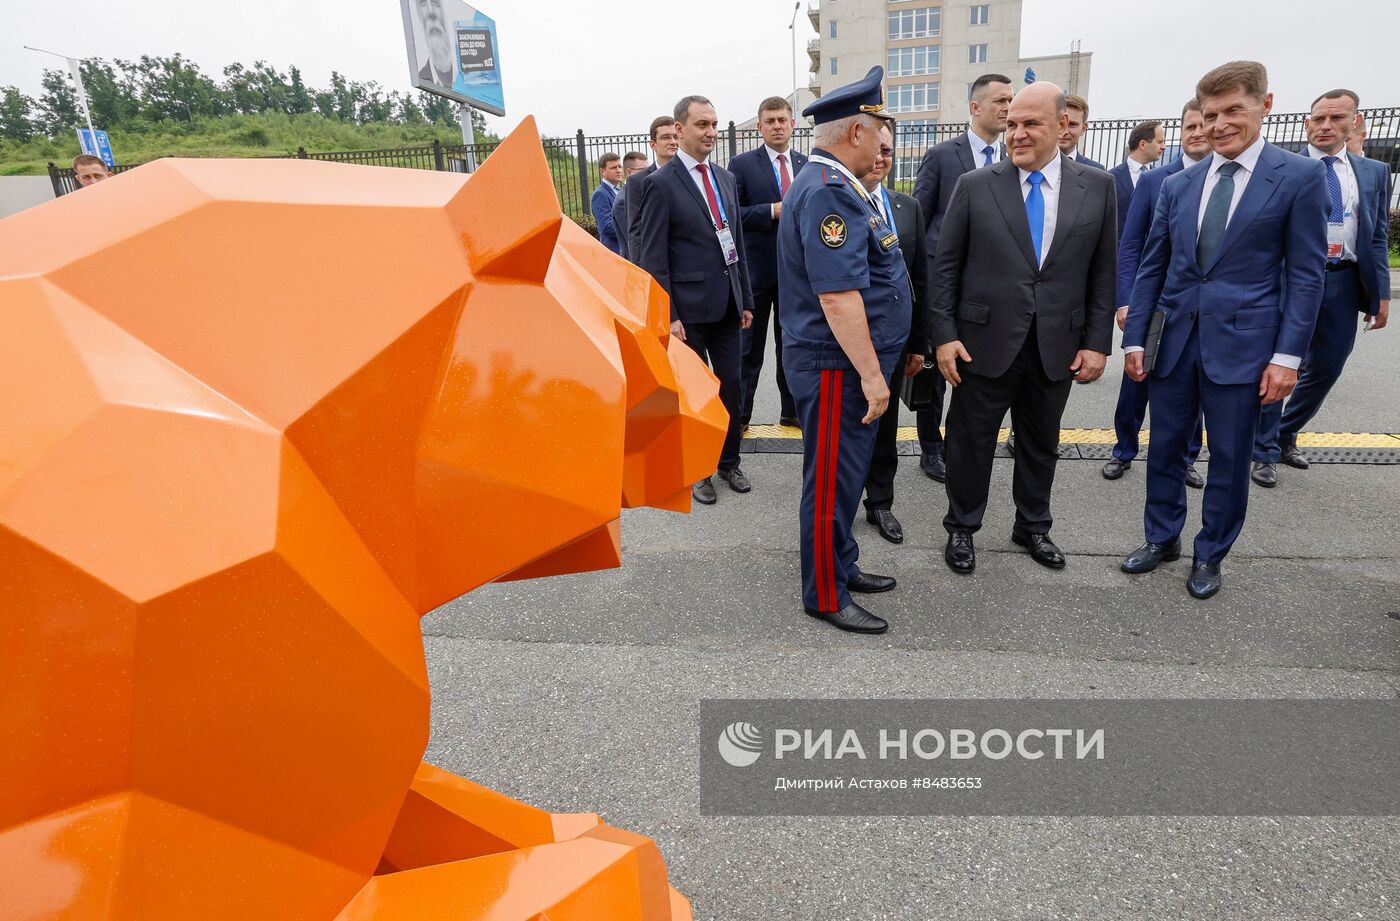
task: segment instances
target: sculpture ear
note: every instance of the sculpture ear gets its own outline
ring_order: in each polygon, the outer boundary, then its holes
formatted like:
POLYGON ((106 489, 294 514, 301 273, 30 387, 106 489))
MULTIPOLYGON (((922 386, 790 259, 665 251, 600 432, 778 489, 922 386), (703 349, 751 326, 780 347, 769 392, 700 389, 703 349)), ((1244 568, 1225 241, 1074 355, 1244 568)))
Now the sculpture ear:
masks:
POLYGON ((466 245, 473 275, 503 277, 534 283, 542 282, 549 266, 563 218, 548 163, 533 117, 527 117, 498 147, 446 206, 448 217, 466 245))

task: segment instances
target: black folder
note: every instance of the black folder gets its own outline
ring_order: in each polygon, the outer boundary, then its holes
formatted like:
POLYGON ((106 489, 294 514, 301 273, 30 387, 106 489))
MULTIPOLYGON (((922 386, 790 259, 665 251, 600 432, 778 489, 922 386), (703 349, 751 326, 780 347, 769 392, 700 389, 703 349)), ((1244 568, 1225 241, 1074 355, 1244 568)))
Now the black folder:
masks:
POLYGON ((932 408, 935 398, 935 387, 937 376, 941 374, 934 365, 927 365, 912 377, 904 377, 899 398, 910 411, 924 410, 932 408))
POLYGON ((1152 315, 1144 345, 1143 368, 1145 373, 1150 375, 1155 367, 1166 321, 1169 311, 1163 310, 1157 310, 1152 315))

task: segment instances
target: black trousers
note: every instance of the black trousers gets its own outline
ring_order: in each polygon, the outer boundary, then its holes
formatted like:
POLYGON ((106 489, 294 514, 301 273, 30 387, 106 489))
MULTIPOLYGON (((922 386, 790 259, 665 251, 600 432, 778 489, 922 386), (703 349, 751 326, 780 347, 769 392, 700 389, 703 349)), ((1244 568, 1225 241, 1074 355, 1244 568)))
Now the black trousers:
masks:
POLYGON ((873 453, 865 484, 866 497, 863 503, 868 511, 892 509, 894 494, 894 482, 898 466, 897 443, 900 403, 899 393, 904 381, 905 359, 903 354, 890 377, 890 400, 886 410, 878 422, 873 453))
POLYGON ((741 325, 737 315, 727 313, 723 320, 707 323, 685 323, 686 344, 706 362, 720 382, 719 396, 729 415, 729 425, 718 466, 720 470, 731 470, 739 466, 740 427, 740 404, 742 389, 741 348, 741 325))
POLYGON ((922 455, 941 455, 944 450, 944 437, 940 429, 943 416, 946 383, 940 374, 935 381, 933 404, 929 409, 916 411, 916 427, 922 455))
POLYGON ((980 528, 986 507, 998 431, 1009 407, 1016 438, 1012 493, 1016 509, 1016 530, 1022 533, 1048 533, 1052 524, 1050 499, 1058 453, 1059 429, 1073 380, 1051 381, 1045 374, 1039 353, 1036 329, 1034 322, 1017 356, 1005 373, 996 379, 968 373, 965 366, 960 369, 962 384, 953 389, 949 410, 945 453, 949 507, 944 519, 945 529, 975 532, 980 528))
POLYGON ((780 417, 791 418, 796 416, 795 404, 788 386, 782 362, 782 335, 778 291, 776 287, 753 290, 754 306, 753 320, 750 329, 741 331, 743 377, 743 399, 740 415, 742 425, 748 425, 751 419, 755 396, 765 357, 767 335, 771 317, 775 346, 776 376, 780 399, 780 417))

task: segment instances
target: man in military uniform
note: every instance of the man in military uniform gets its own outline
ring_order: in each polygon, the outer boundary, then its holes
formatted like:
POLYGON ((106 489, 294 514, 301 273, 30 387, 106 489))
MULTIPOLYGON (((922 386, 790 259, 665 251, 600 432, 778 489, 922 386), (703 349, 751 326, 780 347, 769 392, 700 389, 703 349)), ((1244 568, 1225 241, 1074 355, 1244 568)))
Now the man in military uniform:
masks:
POLYGON ((778 235, 780 303, 784 306, 783 363, 803 431, 804 457, 800 525, 804 610, 849 632, 884 633, 887 623, 851 600, 850 592, 884 592, 895 587, 895 578, 862 572, 856 564, 859 551, 851 531, 872 456, 878 422, 891 399, 888 383, 909 335, 912 312, 911 284, 896 235, 857 178, 869 172, 881 150, 880 125, 887 119, 882 100, 883 68, 876 66, 863 79, 822 97, 802 112, 815 123, 815 145, 808 166, 796 176, 786 198, 778 235))

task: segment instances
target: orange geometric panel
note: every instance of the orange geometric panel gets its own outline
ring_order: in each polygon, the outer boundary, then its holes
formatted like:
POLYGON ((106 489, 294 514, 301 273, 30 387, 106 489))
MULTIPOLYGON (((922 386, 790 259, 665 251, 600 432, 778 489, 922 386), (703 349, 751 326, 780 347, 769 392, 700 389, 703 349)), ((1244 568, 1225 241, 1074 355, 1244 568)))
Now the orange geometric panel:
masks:
POLYGON ((620 508, 646 505, 688 512, 690 484, 712 470, 728 423, 714 378, 690 350, 669 337, 665 296, 653 282, 561 216, 534 121, 527 119, 474 176, 301 161, 165 160, 0 222, 0 783, 0 914, 6 919, 381 921, 388 919, 690 919, 689 903, 671 888, 656 844, 585 815, 550 815, 420 762, 428 740, 429 692, 418 618, 484 583, 620 566, 620 508))

